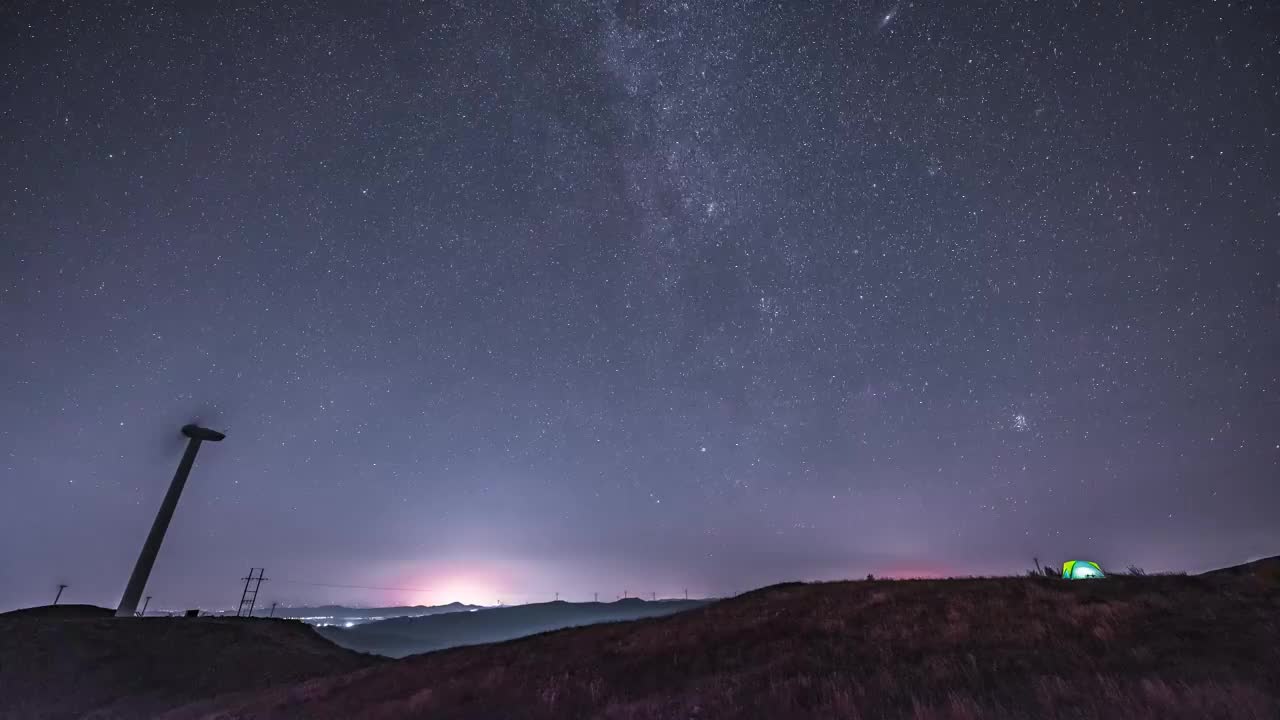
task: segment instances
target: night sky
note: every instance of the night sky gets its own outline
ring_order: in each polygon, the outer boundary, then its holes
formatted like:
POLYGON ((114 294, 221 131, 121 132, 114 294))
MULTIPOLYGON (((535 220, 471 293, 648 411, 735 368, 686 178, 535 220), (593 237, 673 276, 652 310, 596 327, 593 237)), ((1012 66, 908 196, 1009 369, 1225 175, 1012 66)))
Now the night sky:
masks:
POLYGON ((203 447, 146 591, 160 608, 235 606, 249 566, 266 567, 265 602, 513 602, 635 595, 717 595, 791 579, 1022 573, 1034 563, 1093 558, 1109 568, 1196 572, 1280 552, 1280 8, 1267 2, 681 2, 55 3, 8 4, 0 30, 0 609, 49 602, 61 582, 65 601, 115 606, 184 446, 178 427, 195 419, 229 436, 203 447))

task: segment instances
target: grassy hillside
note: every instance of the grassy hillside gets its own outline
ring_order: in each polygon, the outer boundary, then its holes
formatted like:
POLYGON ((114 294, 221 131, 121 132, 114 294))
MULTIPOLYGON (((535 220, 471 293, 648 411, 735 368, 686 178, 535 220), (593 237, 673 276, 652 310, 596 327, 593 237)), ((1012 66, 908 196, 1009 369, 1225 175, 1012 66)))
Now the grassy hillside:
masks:
POLYGON ((296 621, 255 619, 187 618, 116 618, 75 611, 76 606, 59 606, 55 609, 37 609, 0 616, 0 718, 28 719, 79 718, 93 711, 96 719, 150 717, 164 709, 229 692, 260 689, 323 675, 346 672, 382 661, 337 647, 318 636, 310 626, 296 621))
POLYGON ((405 617, 367 623, 351 628, 325 627, 317 629, 321 635, 345 648, 397 657, 457 646, 496 642, 563 628, 668 615, 706 605, 708 600, 670 600, 648 601, 632 598, 613 602, 570 603, 562 601, 483 609, 472 612, 456 612, 420 617, 405 617))
MULTIPOLYGON (((348 674, 216 703, 222 718, 613 718, 909 718, 923 720, 1042 718, 1153 720, 1280 717, 1280 593, 1273 584, 1237 577, 1117 576, 1105 580, 1073 582, 1037 578, 843 582, 776 586, 664 618, 565 630, 495 645, 459 648, 413 657, 348 674)), ((170 720, 211 717, 207 707, 172 712, 170 720)))
POLYGON ((1280 583, 1280 556, 1273 556, 1238 565, 1209 571, 1203 575, 1216 576, 1252 576, 1263 582, 1280 583))

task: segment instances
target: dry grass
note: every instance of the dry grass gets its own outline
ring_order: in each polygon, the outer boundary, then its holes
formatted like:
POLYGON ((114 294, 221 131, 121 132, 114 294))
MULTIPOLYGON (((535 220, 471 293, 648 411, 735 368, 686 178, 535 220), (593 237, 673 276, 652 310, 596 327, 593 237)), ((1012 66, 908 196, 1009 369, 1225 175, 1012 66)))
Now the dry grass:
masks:
POLYGON ((1275 586, 1247 578, 1120 576, 1101 581, 1069 582, 1030 578, 858 582, 776 586, 668 618, 566 630, 500 644, 440 651, 294 687, 227 699, 212 706, 175 711, 169 718, 504 718, 508 719, 593 718, 628 720, 644 718, 909 718, 913 720, 960 720, 991 718, 1171 720, 1280 717, 1280 595, 1275 586))

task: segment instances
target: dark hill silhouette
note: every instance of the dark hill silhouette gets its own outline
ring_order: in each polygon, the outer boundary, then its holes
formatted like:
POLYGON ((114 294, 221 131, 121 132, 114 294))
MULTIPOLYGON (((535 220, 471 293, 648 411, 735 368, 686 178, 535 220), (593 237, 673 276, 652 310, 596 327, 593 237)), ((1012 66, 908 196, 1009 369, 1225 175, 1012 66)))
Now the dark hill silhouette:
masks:
POLYGON ((667 615, 706 605, 707 600, 669 600, 647 601, 635 597, 608 603, 573 603, 562 601, 434 614, 422 617, 403 617, 366 623, 352 628, 330 627, 317 628, 321 635, 346 648, 396 657, 458 646, 501 641, 562 628, 667 615))
MULTIPOLYGON (((223 618, 111 618, 103 608, 36 608, 0 615, 0 718, 318 718, 610 717, 618 720, 753 717, 909 717, 934 720, 1037 718, 1046 720, 1280 718, 1280 585, 1255 579, 1271 558, 1197 576, 1116 576, 1078 583, 1043 577, 791 584, 769 587, 665 617, 560 630, 495 644, 454 648, 393 661, 338 649, 300 621, 223 618)), ((572 603, 546 603, 553 613, 572 603)), ((636 600, 601 605, 644 606, 636 600)))
POLYGON ((621 720, 660 718, 908 718, 942 720, 1038 718, 1044 720, 1184 720, 1280 717, 1280 592, 1273 586, 1232 576, 1119 576, 1079 583, 1042 577, 822 583, 765 589, 666 617, 576 628, 496 644, 432 652, 301 685, 217 700, 166 714, 165 720, 229 718, 340 718, 347 720, 398 718, 610 718, 621 720))
POLYGON ((0 717, 28 720, 82 717, 94 712, 94 718, 145 718, 179 704, 231 692, 260 689, 319 676, 350 671, 385 661, 378 657, 358 654, 335 646, 318 636, 310 625, 290 620, 218 618, 113 618, 113 611, 93 607, 107 617, 68 614, 68 610, 93 606, 61 605, 0 614, 0 717))
POLYGON ((1278 555, 1249 562, 1234 566, 1207 571, 1202 575, 1246 576, 1265 581, 1280 583, 1280 555, 1278 555))
POLYGON ((114 617, 115 611, 110 609, 92 605, 82 604, 61 604, 55 605, 37 606, 0 613, 0 619, 38 618, 45 619, 70 619, 103 618, 114 617))

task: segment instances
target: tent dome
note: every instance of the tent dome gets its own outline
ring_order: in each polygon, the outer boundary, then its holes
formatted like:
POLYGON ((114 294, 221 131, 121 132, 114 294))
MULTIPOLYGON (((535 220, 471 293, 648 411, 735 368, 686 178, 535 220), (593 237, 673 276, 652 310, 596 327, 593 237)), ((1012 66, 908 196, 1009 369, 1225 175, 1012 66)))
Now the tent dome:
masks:
POLYGON ((1062 579, 1078 579, 1101 578, 1106 577, 1099 564, 1091 561, 1077 560, 1068 561, 1063 564, 1062 579))

